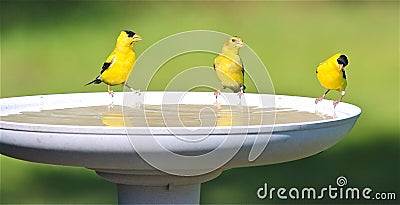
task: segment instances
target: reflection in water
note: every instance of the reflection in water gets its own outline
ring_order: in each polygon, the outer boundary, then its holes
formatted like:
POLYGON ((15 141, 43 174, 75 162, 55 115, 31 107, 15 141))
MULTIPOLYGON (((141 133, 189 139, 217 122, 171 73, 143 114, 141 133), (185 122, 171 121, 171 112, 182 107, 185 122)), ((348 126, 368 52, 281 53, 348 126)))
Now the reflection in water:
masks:
POLYGON ((109 106, 99 106, 72 108, 49 110, 43 110, 39 112, 23 112, 20 114, 9 115, 0 117, 2 121, 6 121, 39 124, 66 125, 93 126, 104 126, 120 127, 124 126, 137 127, 203 127, 226 126, 240 126, 263 125, 280 124, 306 122, 330 119, 334 117, 318 113, 313 113, 282 108, 262 108, 253 106, 229 105, 210 105, 178 104, 156 105, 146 105, 143 104, 131 107, 117 105, 109 106))
POLYGON ((109 106, 107 112, 102 114, 101 120, 103 125, 115 127, 124 127, 125 125, 123 115, 122 106, 109 106))
POLYGON ((216 126, 231 126, 233 125, 232 120, 232 110, 228 109, 219 109, 218 112, 217 117, 217 121, 216 126))

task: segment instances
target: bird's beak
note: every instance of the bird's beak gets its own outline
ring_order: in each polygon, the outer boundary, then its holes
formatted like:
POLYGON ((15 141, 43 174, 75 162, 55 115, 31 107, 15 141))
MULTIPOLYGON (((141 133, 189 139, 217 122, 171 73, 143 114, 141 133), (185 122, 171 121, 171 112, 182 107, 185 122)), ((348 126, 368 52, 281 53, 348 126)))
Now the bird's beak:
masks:
POLYGON ((236 46, 237 47, 241 48, 242 47, 244 46, 244 43, 241 41, 237 43, 236 46))
POLYGON ((137 34, 136 33, 133 37, 133 42, 137 42, 143 39, 142 38, 142 37, 137 34))
POLYGON ((339 66, 338 67, 340 72, 342 70, 344 66, 342 65, 344 64, 338 64, 339 66))

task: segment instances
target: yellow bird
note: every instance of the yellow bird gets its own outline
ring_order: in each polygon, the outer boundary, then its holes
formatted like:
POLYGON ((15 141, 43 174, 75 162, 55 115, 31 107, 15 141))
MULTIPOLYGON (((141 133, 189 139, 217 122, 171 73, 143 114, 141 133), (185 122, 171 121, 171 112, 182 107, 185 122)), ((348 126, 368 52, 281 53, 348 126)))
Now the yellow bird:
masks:
POLYGON ((345 89, 347 85, 346 76, 344 68, 348 65, 348 59, 346 55, 339 53, 334 55, 319 65, 316 70, 317 77, 321 85, 327 89, 327 90, 321 97, 316 99, 315 102, 316 104, 324 99, 327 94, 330 90, 336 90, 341 92, 341 96, 333 103, 334 107, 341 101, 345 94, 345 89))
POLYGON ((113 92, 110 88, 110 86, 118 85, 123 84, 133 92, 140 93, 140 90, 135 90, 130 86, 126 83, 128 76, 133 69, 136 59, 136 55, 133 49, 136 42, 142 40, 141 36, 140 36, 132 31, 126 30, 121 31, 117 39, 115 48, 114 49, 103 64, 102 69, 99 76, 92 81, 86 84, 87 85, 94 83, 95 84, 99 84, 102 82, 108 85, 108 93, 113 97, 113 92))
POLYGON ((215 58, 214 63, 214 69, 218 77, 222 84, 222 88, 218 90, 214 93, 217 99, 220 94, 222 89, 228 88, 232 90, 233 92, 238 93, 239 99, 243 94, 245 89, 244 80, 244 69, 243 64, 239 55, 239 49, 244 46, 242 39, 236 36, 234 36, 227 39, 224 43, 222 48, 222 52, 215 58))

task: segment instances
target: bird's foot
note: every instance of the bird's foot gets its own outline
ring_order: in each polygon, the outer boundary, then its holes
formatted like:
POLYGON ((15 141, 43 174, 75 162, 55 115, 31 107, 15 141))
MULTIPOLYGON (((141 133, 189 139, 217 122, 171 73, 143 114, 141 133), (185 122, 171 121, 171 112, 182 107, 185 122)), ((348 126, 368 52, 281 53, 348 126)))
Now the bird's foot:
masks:
POLYGON ((344 96, 345 96, 346 92, 343 90, 341 93, 341 95, 338 100, 337 100, 333 102, 334 108, 340 103, 344 96))
POLYGON ((336 108, 336 106, 342 101, 340 100, 335 100, 333 103, 334 108, 336 108))
POLYGON ((221 93, 221 91, 220 90, 216 90, 214 93, 216 100, 221 93))
POLYGON ((108 94, 112 97, 114 97, 114 92, 112 90, 108 90, 108 94))
POLYGON ((316 104, 317 104, 324 99, 325 96, 321 96, 323 97, 316 98, 315 103, 316 104))
POLYGON ((108 94, 111 95, 112 98, 114 95, 114 93, 111 89, 109 84, 108 87, 108 94))
POLYGON ((241 99, 241 98, 244 94, 245 93, 241 90, 242 91, 239 91, 237 95, 238 95, 239 99, 241 99))
POLYGON ((141 94, 140 89, 136 90, 132 88, 129 89, 134 93, 139 95, 140 97, 141 94))

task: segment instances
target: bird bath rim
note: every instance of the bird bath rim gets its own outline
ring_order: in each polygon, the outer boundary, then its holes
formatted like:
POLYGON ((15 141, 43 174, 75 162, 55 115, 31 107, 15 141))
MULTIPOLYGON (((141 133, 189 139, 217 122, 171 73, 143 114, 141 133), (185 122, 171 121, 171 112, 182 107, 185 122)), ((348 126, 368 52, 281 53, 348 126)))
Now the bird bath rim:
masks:
MULTIPOLYGON (((25 160, 46 163, 71 166, 80 166, 99 169, 154 170, 149 165, 132 160, 132 156, 139 152, 132 144, 132 137, 136 137, 134 142, 152 139, 165 142, 173 152, 203 152, 215 149, 218 145, 231 137, 231 140, 244 139, 240 153, 248 152, 243 150, 252 148, 257 143, 263 145, 269 142, 268 146, 276 155, 263 153, 266 157, 250 164, 248 156, 237 161, 233 160, 229 162, 228 168, 243 166, 251 166, 288 161, 312 155, 326 149, 334 144, 347 134, 352 128, 361 112, 359 107, 345 103, 341 103, 336 107, 336 111, 341 117, 307 123, 295 123, 260 126, 237 127, 233 126, 221 127, 213 127, 210 133, 209 127, 204 127, 194 132, 183 127, 175 129, 168 127, 127 127, 83 126, 65 126, 19 123, 0 121, 0 130, 2 135, 0 139, 1 153, 25 160), (194 143, 181 141, 175 134, 183 134, 189 139, 204 137, 207 130, 206 139, 194 143), (104 159, 117 154, 121 158, 113 161, 104 159), (266 140, 258 142, 259 136, 266 140), (86 157, 78 160, 80 155, 86 157), (60 155, 54 157, 54 152, 60 155), (131 163, 126 163, 127 159, 131 163)), ((0 100, 2 115, 18 111, 25 110, 57 109, 60 105, 74 107, 69 102, 74 102, 81 106, 105 105, 111 97, 106 93, 77 93, 75 94, 62 94, 8 98, 0 100)), ((313 112, 317 108, 326 112, 333 112, 333 106, 331 101, 323 101, 315 106, 313 98, 291 96, 245 93, 244 99, 261 96, 268 97, 274 100, 273 105, 306 108, 313 112)), ((209 101, 214 102, 213 94, 209 92, 193 92, 188 95, 200 96, 209 101)), ((153 145, 146 143, 139 147, 142 153, 160 153, 155 151, 153 145)), ((122 102, 125 93, 115 93, 114 102, 122 102)), ((160 96, 164 92, 145 92, 141 95, 160 96)), ((224 93, 225 96, 238 99, 237 95, 233 93, 224 93)), ((238 145, 232 144, 228 149, 236 149, 238 145)), ((179 95, 185 92, 171 92, 179 95)), ((137 98, 137 94, 129 93, 137 98)), ((138 156, 135 160, 142 160, 138 156)))
MULTIPOLYGON (((38 98, 42 100, 53 96, 62 97, 72 95, 80 96, 91 95, 102 96, 105 100, 101 103, 95 103, 95 105, 106 105, 111 102, 108 94, 103 92, 93 92, 91 93, 82 93, 60 94, 42 95, 2 98, 0 120, 0 129, 40 132, 55 133, 88 134, 95 134, 104 135, 102 134, 116 135, 127 134, 128 131, 146 135, 156 134, 163 135, 168 135, 172 132, 176 134, 184 134, 188 135, 195 134, 223 134, 228 132, 231 134, 241 134, 245 129, 247 133, 258 133, 279 132, 291 131, 299 129, 314 129, 332 126, 330 123, 336 121, 341 121, 356 118, 361 114, 361 109, 357 106, 342 102, 340 103, 339 108, 334 109, 331 100, 325 100, 317 105, 313 104, 314 100, 313 98, 298 96, 245 93, 244 97, 261 95, 271 97, 276 105, 280 105, 283 102, 288 100, 299 99, 306 102, 307 111, 309 112, 321 110, 325 112, 342 112, 346 110, 352 114, 347 113, 340 117, 315 121, 276 124, 262 125, 234 126, 197 127, 132 127, 128 126, 121 127, 99 126, 64 125, 42 124, 3 121, 1 117, 10 114, 15 114, 26 110, 10 106, 14 102, 24 100, 29 101, 29 98, 38 98), (192 128, 197 128, 195 133, 189 131, 192 128), (208 133, 211 127, 213 129, 212 133, 208 133), (3 105, 7 103, 8 101, 9 105, 3 105), (5 109, 8 112, 4 113, 5 109)), ((115 92, 113 102, 122 105, 123 96, 128 93, 120 92, 115 92)), ((212 93, 208 92, 188 92, 192 94, 207 96, 213 99, 212 93)), ((158 94, 166 93, 162 91, 145 91, 142 95, 151 94, 149 95, 158 94)), ((37 107, 46 107, 49 103, 40 102, 42 103, 32 105, 37 107)), ((235 93, 224 93, 223 95, 236 97, 235 93)), ((189 93, 187 92, 167 92, 170 93, 189 93)), ((80 106, 88 106, 88 104, 84 103, 80 106)), ((26 103, 30 107, 33 103, 26 103)), ((283 103, 287 105, 292 103, 283 103)), ((34 111, 42 110, 40 108, 34 111)), ((213 104, 206 104, 211 106, 213 104)), ((134 93, 129 93, 135 95, 134 93)))

